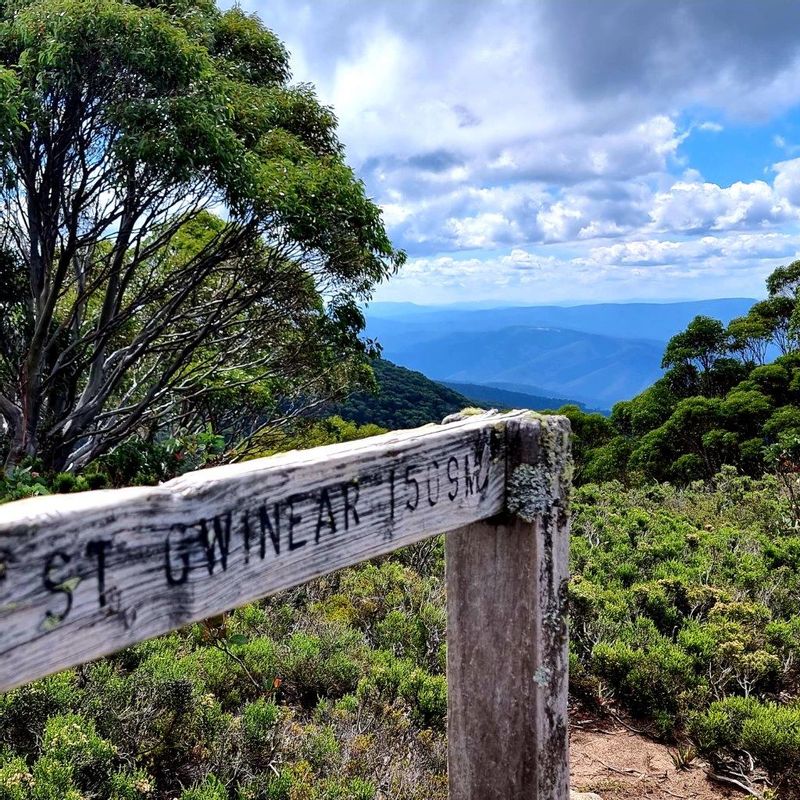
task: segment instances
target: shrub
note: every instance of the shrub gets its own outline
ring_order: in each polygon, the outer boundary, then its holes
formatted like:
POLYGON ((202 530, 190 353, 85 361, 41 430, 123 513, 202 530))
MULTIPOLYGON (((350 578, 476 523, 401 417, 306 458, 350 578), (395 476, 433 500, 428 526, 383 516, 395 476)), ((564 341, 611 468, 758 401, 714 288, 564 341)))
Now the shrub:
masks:
POLYGON ((49 717, 67 712, 76 701, 79 695, 76 685, 75 674, 71 672, 63 672, 0 695, 0 748, 7 747, 31 759, 38 754, 38 744, 44 732, 45 725, 49 717))
POLYGON ((387 652, 378 652, 369 672, 358 684, 357 696, 361 699, 373 702, 391 702, 394 697, 402 699, 409 707, 413 718, 417 723, 427 727, 444 728, 446 717, 446 679, 440 675, 432 675, 407 659, 399 659, 387 652))
POLYGON ((236 800, 291 800, 291 792, 293 782, 291 772, 285 768, 276 775, 272 772, 258 774, 246 780, 240 785, 236 795, 236 800))
POLYGON ((32 465, 23 465, 10 472, 6 472, 0 469, 0 503, 3 503, 35 496, 47 495, 51 493, 45 478, 32 465))
POLYGON ((46 723, 42 746, 43 751, 50 758, 70 766, 78 783, 99 792, 107 785, 112 765, 116 752, 115 747, 97 734, 94 723, 77 714, 67 714, 50 718, 46 723))
POLYGON ((89 490, 98 490, 107 488, 109 485, 109 479, 107 475, 101 472, 91 472, 85 473, 82 476, 89 490))
POLYGON ((302 744, 300 748, 300 754, 311 766, 318 773, 331 773, 335 768, 340 756, 340 747, 333 728, 328 725, 321 726, 311 725, 305 729, 302 744))
POLYGON ((243 663, 253 679, 270 689, 279 669, 279 656, 278 647, 272 639, 265 637, 259 637, 244 644, 238 652, 243 663))
POLYGON ((273 701, 261 698, 256 701, 247 705, 243 710, 242 722, 246 740, 256 744, 261 742, 267 734, 274 730, 281 716, 281 710, 273 701))
POLYGON ((358 632, 338 626, 325 626, 318 635, 299 632, 290 637, 283 655, 283 665, 280 671, 285 691, 295 695, 303 704, 310 707, 321 697, 340 697, 354 690, 362 673, 362 665, 364 658, 364 641, 358 632))
POLYGON ((244 755, 252 766, 257 769, 267 769, 276 746, 275 736, 282 714, 281 709, 271 700, 261 698, 245 706, 242 713, 241 722, 244 755))
POLYGON ((729 697, 712 703, 706 711, 696 715, 692 721, 692 732, 699 746, 704 752, 714 754, 727 750, 745 750, 775 773, 785 773, 795 776, 800 766, 800 705, 783 706, 773 702, 762 702, 755 698, 729 697))
POLYGON ((59 494, 64 494, 73 492, 76 488, 78 479, 75 475, 68 473, 57 473, 52 480, 52 492, 59 494))
POLYGON ((152 797, 155 787, 154 780, 143 770, 118 772, 111 776, 110 785, 110 800, 147 800, 152 797))
POLYGON ((0 751, 0 800, 28 800, 30 788, 33 782, 33 778, 24 759, 18 756, 13 756, 9 751, 0 751))
POLYGON ((200 786, 186 790, 180 795, 180 800, 228 800, 228 794, 224 785, 218 778, 213 775, 209 775, 200 786))
POLYGON ((677 717, 684 712, 683 701, 685 695, 697 687, 700 681, 694 670, 692 658, 679 647, 659 635, 640 648, 624 641, 597 643, 592 655, 592 665, 597 674, 607 679, 616 690, 620 699, 637 715, 650 716, 658 715, 658 726, 662 733, 668 733, 674 725, 677 717))
POLYGON ((71 765, 48 755, 39 758, 34 765, 32 773, 32 783, 31 800, 84 800, 84 794, 78 789, 73 781, 73 769, 71 765))

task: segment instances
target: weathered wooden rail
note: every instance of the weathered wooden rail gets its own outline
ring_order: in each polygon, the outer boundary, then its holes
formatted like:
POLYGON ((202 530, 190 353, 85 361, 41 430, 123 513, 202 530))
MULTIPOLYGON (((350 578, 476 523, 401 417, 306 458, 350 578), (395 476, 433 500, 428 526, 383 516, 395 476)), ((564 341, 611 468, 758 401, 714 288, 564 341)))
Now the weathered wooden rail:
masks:
POLYGON ((564 419, 516 411, 509 414, 469 416, 454 422, 196 472, 158 486, 36 498, 0 506, 0 692, 88 660, 445 531, 448 617, 448 723, 450 796, 455 800, 557 800, 568 797, 566 591, 568 539, 566 500, 569 484, 568 422, 564 419))

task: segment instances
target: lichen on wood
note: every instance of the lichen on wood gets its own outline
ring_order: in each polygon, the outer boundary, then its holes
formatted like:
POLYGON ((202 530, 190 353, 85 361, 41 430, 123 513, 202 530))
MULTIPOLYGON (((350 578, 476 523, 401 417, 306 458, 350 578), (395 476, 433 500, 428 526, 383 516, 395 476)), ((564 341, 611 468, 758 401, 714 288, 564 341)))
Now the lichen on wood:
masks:
POLYGON ((529 523, 538 518, 546 518, 556 509, 567 510, 573 468, 569 442, 570 429, 569 422, 565 417, 544 415, 529 412, 524 420, 540 428, 541 436, 534 463, 523 463, 516 466, 508 478, 507 491, 507 507, 509 511, 529 523))

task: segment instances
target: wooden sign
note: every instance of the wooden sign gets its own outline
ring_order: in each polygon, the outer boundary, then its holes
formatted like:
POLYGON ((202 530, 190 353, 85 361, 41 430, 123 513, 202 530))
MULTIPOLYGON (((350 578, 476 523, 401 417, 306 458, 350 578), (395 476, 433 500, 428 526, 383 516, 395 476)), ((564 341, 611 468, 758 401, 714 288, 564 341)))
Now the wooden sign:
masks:
POLYGON ((427 537, 493 516, 504 509, 506 478, 506 427, 520 414, 472 417, 449 424, 387 434, 364 440, 195 472, 156 487, 110 490, 35 498, 0 506, 0 690, 5 690, 61 669, 87 661, 132 644, 427 537))
POLYGON ((455 422, 192 473, 157 487, 114 490, 31 499, 0 506, 0 692, 86 661, 433 535, 446 531, 449 800, 567 800, 569 794, 567 702, 568 681, 567 612, 568 515, 566 504, 570 481, 569 426, 567 419, 515 412, 460 418, 455 422))

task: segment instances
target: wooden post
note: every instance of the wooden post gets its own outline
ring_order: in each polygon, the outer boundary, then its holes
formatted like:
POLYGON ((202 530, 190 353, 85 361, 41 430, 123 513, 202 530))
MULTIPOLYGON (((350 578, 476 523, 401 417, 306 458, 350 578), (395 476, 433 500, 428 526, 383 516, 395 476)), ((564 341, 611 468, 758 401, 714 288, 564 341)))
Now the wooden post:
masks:
POLYGON ((530 417, 509 422, 507 434, 506 509, 504 515, 467 525, 446 537, 446 568, 448 616, 448 763, 450 800, 565 800, 569 796, 567 707, 568 655, 566 620, 568 541, 566 503, 569 484, 568 423, 562 418, 530 417))

